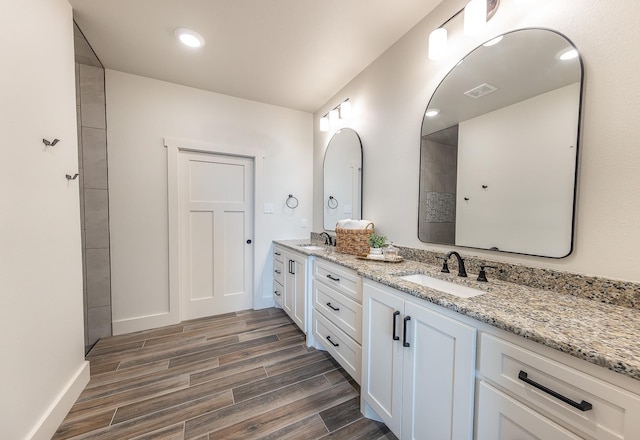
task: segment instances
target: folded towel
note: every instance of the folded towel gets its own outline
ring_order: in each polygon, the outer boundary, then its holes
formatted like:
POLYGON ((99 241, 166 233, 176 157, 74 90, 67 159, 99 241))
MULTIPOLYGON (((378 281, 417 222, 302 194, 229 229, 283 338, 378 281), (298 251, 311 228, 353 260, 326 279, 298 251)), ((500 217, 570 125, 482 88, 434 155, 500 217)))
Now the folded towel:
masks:
POLYGON ((347 229, 365 229, 369 224, 373 225, 372 221, 366 220, 360 220, 344 219, 338 221, 336 226, 340 228, 347 229))

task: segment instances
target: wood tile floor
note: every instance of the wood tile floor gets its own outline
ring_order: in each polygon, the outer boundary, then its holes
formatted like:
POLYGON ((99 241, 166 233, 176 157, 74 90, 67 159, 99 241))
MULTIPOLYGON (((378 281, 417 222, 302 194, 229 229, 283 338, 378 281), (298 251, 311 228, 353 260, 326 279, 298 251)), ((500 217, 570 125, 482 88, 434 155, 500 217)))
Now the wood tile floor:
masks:
POLYGON ((246 311, 189 321, 168 327, 101 339, 87 356, 91 366, 91 380, 55 434, 54 439, 218 440, 237 439, 397 439, 385 425, 362 417, 359 411, 359 387, 326 352, 306 348, 304 335, 281 310, 272 308, 258 311, 246 311))

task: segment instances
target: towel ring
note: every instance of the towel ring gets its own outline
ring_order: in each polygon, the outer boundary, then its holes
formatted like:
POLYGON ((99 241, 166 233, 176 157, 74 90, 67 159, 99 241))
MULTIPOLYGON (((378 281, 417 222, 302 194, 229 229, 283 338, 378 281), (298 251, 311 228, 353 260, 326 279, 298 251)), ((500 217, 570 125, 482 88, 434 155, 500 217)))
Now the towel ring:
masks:
POLYGON ((330 209, 335 209, 337 208, 339 204, 337 200, 337 199, 332 196, 329 196, 329 198, 327 204, 330 209))
POLYGON ((291 194, 289 194, 287 199, 286 202, 286 206, 290 208, 290 209, 294 209, 297 208, 299 201, 298 203, 298 199, 291 194))

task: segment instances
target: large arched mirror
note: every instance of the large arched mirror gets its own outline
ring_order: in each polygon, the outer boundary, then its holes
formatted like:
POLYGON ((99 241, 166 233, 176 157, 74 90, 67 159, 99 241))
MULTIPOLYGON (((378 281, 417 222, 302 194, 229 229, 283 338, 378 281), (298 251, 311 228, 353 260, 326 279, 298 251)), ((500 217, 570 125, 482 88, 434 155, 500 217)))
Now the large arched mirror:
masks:
POLYGON ((362 146, 359 136, 354 130, 347 128, 342 128, 335 133, 329 142, 325 153, 324 164, 324 230, 333 231, 338 220, 349 218, 354 219, 361 219, 362 213, 362 146))
POLYGON ((578 140, 583 70, 580 58, 572 42, 559 33, 544 29, 524 29, 505 34, 478 47, 459 62, 442 81, 429 102, 422 124, 421 136, 419 240, 428 242, 557 258, 568 256, 572 249, 578 140))

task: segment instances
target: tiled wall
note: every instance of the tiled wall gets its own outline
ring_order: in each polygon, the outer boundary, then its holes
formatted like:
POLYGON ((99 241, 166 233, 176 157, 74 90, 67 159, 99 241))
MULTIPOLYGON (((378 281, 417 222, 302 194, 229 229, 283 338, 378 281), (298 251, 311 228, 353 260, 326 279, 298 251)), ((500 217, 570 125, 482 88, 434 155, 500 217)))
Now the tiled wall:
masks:
POLYGON ((422 139, 421 144, 420 197, 419 206, 419 223, 418 234, 421 241, 433 243, 453 244, 455 239, 456 194, 457 176, 457 145, 458 127, 454 126, 432 134, 422 139))
POLYGON ((83 255, 83 273, 85 328, 85 348, 90 348, 99 338, 111 335, 111 302, 109 224, 107 156, 104 75, 104 69, 78 27, 74 24, 76 67, 76 97, 78 124, 78 141, 81 219, 83 255))

